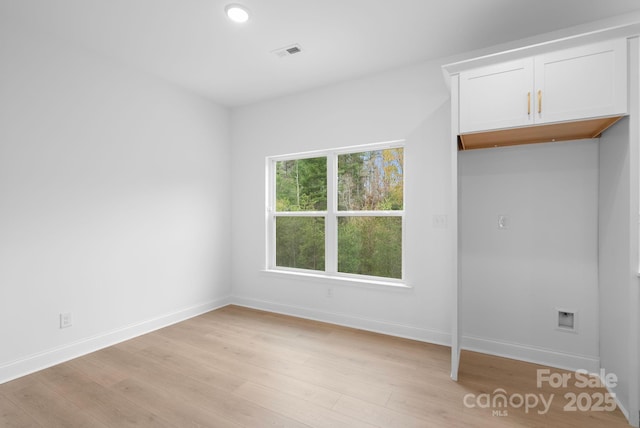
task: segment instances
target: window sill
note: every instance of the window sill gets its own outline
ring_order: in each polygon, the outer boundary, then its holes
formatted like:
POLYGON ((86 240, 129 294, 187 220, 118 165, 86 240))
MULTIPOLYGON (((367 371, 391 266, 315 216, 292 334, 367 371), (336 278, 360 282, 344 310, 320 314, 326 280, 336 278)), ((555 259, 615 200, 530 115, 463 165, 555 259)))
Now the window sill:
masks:
POLYGON ((291 278, 298 278, 318 282, 347 285, 370 288, 378 288, 382 287, 387 289, 406 290, 412 289, 413 287, 403 282, 393 281, 378 280, 366 278, 360 278, 314 273, 272 269, 265 269, 261 271, 265 274, 291 278))

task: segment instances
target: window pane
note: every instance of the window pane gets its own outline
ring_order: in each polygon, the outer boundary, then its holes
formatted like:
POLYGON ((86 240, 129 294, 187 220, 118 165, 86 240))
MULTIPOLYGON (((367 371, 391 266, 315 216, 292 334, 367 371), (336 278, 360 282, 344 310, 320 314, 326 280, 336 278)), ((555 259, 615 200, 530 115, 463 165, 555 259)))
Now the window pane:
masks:
POLYGON ((365 217, 351 216, 338 218, 338 272, 402 279, 402 217, 365 217))
POLYGON ((325 267, 325 219, 322 217, 276 217, 276 266, 285 267, 316 270, 324 271, 325 267))
POLYGON ((342 211, 373 210, 403 210, 403 148, 398 148, 390 149, 351 153, 338 156, 338 209, 342 211))
POLYGON ((276 210, 280 212, 287 211, 325 211, 327 207, 327 162, 326 157, 281 161, 276 162, 276 210))

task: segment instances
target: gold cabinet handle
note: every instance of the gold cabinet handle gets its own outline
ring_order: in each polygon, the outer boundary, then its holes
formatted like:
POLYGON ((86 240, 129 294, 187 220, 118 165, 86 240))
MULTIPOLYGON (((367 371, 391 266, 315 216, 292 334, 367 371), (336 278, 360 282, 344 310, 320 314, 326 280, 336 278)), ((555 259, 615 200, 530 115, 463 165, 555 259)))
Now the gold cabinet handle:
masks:
POLYGON ((527 97, 527 108, 528 114, 530 117, 531 111, 531 92, 528 92, 527 97))
POLYGON ((538 100, 538 113, 541 114, 542 108, 542 92, 540 89, 537 94, 538 100))

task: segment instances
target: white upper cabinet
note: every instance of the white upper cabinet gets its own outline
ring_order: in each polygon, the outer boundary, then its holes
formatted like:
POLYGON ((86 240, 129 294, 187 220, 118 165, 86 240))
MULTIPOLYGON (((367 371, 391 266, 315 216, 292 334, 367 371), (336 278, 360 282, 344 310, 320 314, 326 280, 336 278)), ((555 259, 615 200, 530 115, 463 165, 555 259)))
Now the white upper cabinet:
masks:
POLYGON ((533 79, 533 59, 527 59, 497 64, 460 73, 459 108, 460 133, 523 126, 533 123, 532 109, 533 95, 532 91, 533 79))
POLYGON ((627 111, 627 44, 624 38, 546 54, 535 58, 536 123, 547 123, 605 116, 624 115, 627 111))
POLYGON ((610 116, 621 116, 627 113, 627 51, 625 39, 618 39, 554 52, 516 61, 512 61, 461 72, 459 82, 459 134, 518 127, 537 124, 545 124, 610 116))

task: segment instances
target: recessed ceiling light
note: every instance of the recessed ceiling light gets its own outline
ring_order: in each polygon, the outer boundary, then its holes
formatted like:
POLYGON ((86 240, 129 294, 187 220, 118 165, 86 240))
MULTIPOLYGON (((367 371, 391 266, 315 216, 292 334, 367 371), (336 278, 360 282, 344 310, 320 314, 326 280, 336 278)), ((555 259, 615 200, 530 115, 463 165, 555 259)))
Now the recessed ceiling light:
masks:
POLYGON ((249 18, 249 12, 246 7, 239 4, 230 4, 225 7, 225 11, 229 19, 237 23, 242 23, 246 22, 249 18))

